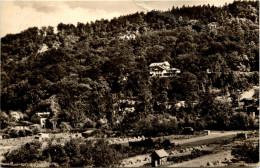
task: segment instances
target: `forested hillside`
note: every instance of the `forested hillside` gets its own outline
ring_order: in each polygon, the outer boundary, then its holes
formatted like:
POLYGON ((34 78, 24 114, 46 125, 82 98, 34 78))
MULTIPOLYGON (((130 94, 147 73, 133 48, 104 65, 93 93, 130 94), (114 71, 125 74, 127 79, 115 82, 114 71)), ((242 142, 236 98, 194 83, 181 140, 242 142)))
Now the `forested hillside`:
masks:
POLYGON ((23 115, 24 120, 29 120, 32 115, 40 111, 48 111, 52 113, 51 120, 69 122, 72 127, 84 127, 90 120, 94 123, 105 117, 108 121, 109 128, 118 129, 122 128, 127 129, 136 128, 136 130, 149 129, 166 129, 157 120, 166 119, 177 121, 168 127, 172 131, 180 126, 192 125, 202 129, 206 127, 217 128, 234 129, 241 125, 239 119, 232 118, 232 107, 241 92, 255 85, 259 85, 259 10, 258 1, 236 1, 223 7, 205 6, 184 7, 179 8, 173 7, 168 11, 151 11, 147 13, 137 13, 108 20, 100 20, 86 24, 80 23, 76 25, 59 23, 56 34, 51 26, 39 28, 33 27, 18 34, 9 34, 1 39, 1 122, 8 122, 7 116, 11 110, 20 111, 23 115), (165 78, 150 78, 148 66, 154 62, 162 62, 167 60, 172 66, 181 70, 181 76, 165 78), (119 101, 123 99, 136 99, 135 112, 122 117, 118 112, 119 101), (175 104, 180 101, 185 101, 186 107, 178 111, 172 108, 168 108, 170 104, 175 104), (230 95, 232 102, 222 102, 215 99, 218 95, 230 95), (218 94, 212 90, 221 90, 218 94), (157 124, 163 127, 152 127, 157 124), (213 73, 208 74, 207 69, 213 73), (121 116, 121 122, 117 121, 121 116))

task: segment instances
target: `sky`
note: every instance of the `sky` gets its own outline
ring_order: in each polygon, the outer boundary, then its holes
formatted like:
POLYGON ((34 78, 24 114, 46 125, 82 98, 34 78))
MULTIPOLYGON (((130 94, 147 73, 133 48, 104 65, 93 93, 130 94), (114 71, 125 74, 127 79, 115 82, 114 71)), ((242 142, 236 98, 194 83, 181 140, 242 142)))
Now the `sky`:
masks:
POLYGON ((67 24, 70 23, 75 25, 79 22, 84 23, 101 19, 112 19, 112 18, 133 13, 142 11, 146 12, 154 9, 159 10, 167 10, 172 8, 172 6, 178 6, 180 7, 184 5, 188 6, 208 4, 218 6, 224 5, 226 3, 232 3, 234 0, 182 0, 160 1, 150 1, 146 0, 144 1, 136 0, 128 1, 130 0, 113 1, 109 0, 105 1, 47 1, 40 0, 36 1, 27 1, 21 0, 17 1, 3 0, 1 2, 1 38, 7 34, 13 34, 18 33, 30 27, 34 27, 51 26, 56 27, 59 23, 63 23, 67 24))

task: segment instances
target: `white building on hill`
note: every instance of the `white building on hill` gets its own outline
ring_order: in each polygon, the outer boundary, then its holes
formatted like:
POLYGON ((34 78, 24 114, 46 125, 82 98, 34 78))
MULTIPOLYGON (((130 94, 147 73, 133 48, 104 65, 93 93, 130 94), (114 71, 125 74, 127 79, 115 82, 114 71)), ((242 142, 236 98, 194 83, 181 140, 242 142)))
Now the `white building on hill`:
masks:
POLYGON ((167 77, 174 76, 180 74, 180 69, 174 68, 170 68, 170 66, 169 62, 165 61, 166 62, 152 63, 151 63, 149 67, 150 75, 152 77, 167 77))

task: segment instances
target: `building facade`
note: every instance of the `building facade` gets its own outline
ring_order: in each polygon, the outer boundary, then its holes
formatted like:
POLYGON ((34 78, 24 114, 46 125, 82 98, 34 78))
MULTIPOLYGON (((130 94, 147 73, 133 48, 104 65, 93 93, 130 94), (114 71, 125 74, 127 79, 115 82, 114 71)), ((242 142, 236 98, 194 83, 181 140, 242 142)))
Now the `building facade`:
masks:
POLYGON ((34 114, 31 118, 31 120, 33 123, 40 124, 42 128, 45 128, 46 126, 46 121, 49 117, 50 116, 50 112, 38 112, 34 114))
POLYGON ((169 62, 165 61, 166 62, 162 62, 154 63, 150 64, 149 68, 149 72, 151 77, 168 77, 175 76, 179 74, 180 74, 180 69, 175 68, 171 68, 169 62))

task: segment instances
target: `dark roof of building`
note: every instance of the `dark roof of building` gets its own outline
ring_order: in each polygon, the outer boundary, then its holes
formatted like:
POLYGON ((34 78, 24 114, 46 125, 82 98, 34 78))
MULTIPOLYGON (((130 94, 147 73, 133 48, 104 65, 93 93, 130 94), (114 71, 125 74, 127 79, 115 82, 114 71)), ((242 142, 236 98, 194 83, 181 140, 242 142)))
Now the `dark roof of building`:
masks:
POLYGON ((165 69, 168 69, 161 66, 154 66, 149 68, 152 69, 156 71, 157 69, 157 71, 165 69))

